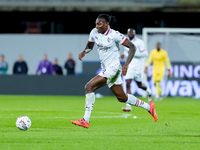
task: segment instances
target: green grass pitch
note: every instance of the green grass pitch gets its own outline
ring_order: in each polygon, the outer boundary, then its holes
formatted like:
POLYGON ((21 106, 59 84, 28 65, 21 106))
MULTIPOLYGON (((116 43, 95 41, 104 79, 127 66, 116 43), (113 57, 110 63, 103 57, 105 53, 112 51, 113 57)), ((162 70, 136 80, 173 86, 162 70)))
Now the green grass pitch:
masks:
MULTIPOLYGON (((125 104, 118 102, 116 98, 112 96, 109 97, 97 98, 95 102, 90 121, 90 126, 88 129, 71 124, 70 121, 82 118, 84 114, 85 96, 2 96, 0 98, 0 150, 19 150, 23 149, 32 150, 83 150, 123 150, 127 149, 134 150, 200 150, 200 99, 184 98, 166 98, 162 101, 155 101, 158 118, 158 122, 154 122, 153 118, 146 110, 137 107, 133 107, 133 111, 128 113, 121 112, 125 104), (15 124, 17 117, 22 115, 26 115, 32 120, 32 127, 26 131, 22 131, 18 130, 15 124)), ((147 101, 144 97, 140 99, 147 101)))

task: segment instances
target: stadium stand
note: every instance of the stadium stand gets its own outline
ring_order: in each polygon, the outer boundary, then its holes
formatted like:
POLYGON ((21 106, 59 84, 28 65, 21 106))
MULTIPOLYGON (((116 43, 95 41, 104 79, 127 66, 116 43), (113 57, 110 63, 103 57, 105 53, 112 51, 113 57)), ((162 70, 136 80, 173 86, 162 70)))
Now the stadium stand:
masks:
POLYGON ((168 6, 177 6, 179 2, 179 0, 100 0, 102 1, 96 0, 8 0, 10 1, 5 0, 1 0, 0 3, 0 9, 3 10, 7 9, 8 10, 20 10, 41 11, 46 11, 54 9, 54 10, 61 11, 70 11, 74 10, 85 11, 89 10, 92 11, 103 11, 107 10, 108 11, 112 10, 119 11, 146 11, 153 10, 156 8, 160 8, 168 6))

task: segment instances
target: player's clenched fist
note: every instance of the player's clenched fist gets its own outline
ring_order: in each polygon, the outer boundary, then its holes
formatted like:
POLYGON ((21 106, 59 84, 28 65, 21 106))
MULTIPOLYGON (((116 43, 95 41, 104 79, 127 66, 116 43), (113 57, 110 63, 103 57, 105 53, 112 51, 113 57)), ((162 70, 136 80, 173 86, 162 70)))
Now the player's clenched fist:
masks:
POLYGON ((126 75, 128 67, 129 66, 125 64, 122 68, 122 75, 126 75))
POLYGON ((82 59, 85 55, 86 52, 84 51, 80 53, 79 56, 79 60, 83 61, 82 60, 82 59))

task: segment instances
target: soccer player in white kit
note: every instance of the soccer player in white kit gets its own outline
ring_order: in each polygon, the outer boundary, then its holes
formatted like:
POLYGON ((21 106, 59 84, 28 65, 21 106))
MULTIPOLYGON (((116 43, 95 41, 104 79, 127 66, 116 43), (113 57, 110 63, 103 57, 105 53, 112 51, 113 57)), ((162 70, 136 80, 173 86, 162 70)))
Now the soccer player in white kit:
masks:
POLYGON ((134 44, 129 41, 124 35, 110 28, 110 25, 115 21, 115 17, 105 14, 101 14, 97 17, 96 22, 96 28, 92 29, 89 36, 89 40, 85 48, 79 55, 79 58, 82 62, 82 58, 93 49, 95 42, 98 49, 97 49, 101 62, 102 71, 96 76, 89 81, 85 86, 85 91, 86 95, 85 102, 85 113, 82 119, 78 120, 72 120, 71 122, 76 125, 83 126, 81 127, 89 128, 90 122, 90 118, 92 110, 95 100, 95 95, 94 91, 99 88, 104 86, 107 84, 110 89, 117 98, 119 102, 127 103, 136 106, 141 107, 147 110, 153 117, 155 122, 157 121, 157 115, 155 109, 155 105, 153 102, 148 104, 130 94, 125 94, 122 85, 122 81, 121 74, 125 75, 127 71, 128 66, 132 59, 135 53, 135 48, 134 44), (125 64, 121 67, 120 61, 119 44, 121 44, 129 48, 129 54, 125 64))
MULTIPOLYGON (((136 33, 134 29, 133 28, 130 28, 127 30, 127 34, 130 41, 135 45, 136 49, 135 55, 134 56, 129 65, 129 67, 125 76, 124 77, 124 78, 126 82, 126 89, 128 94, 131 94, 131 90, 130 88, 132 80, 135 80, 139 88, 143 89, 147 93, 149 102, 150 101, 152 101, 151 92, 151 91, 147 86, 142 83, 143 77, 143 73, 145 63, 145 59, 148 55, 148 53, 144 43, 142 40, 136 37, 136 33)), ((124 57, 128 57, 129 49, 125 47, 124 48, 124 52, 121 56, 122 59, 124 59, 124 57)), ((131 105, 128 104, 127 103, 125 108, 122 108, 122 110, 128 112, 132 111, 131 105)))

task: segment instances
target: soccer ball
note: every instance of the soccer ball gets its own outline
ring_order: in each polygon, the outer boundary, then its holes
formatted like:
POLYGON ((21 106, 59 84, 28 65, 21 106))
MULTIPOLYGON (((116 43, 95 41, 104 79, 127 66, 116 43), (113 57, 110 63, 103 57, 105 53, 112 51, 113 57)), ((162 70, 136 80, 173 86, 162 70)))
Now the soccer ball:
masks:
POLYGON ((29 129, 31 126, 31 121, 29 117, 23 115, 23 116, 18 117, 16 121, 16 125, 19 130, 24 130, 24 131, 29 129))

